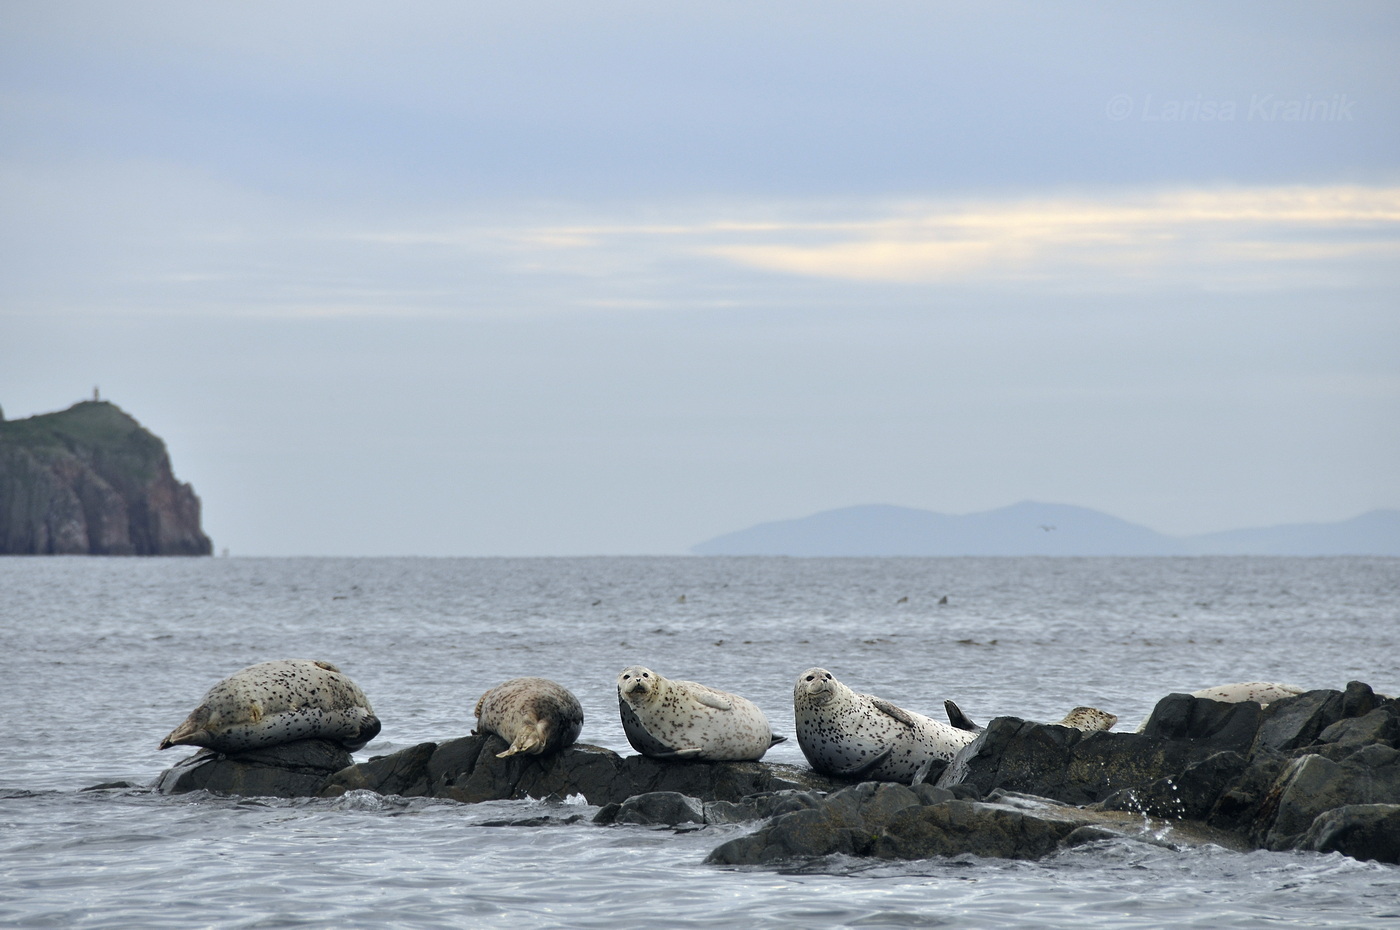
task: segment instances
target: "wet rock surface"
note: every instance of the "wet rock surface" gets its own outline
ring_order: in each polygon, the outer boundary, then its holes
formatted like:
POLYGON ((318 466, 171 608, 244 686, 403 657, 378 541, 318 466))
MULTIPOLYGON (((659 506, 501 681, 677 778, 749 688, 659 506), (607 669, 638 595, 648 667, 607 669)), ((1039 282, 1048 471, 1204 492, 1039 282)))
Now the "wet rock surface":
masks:
POLYGON ((704 801, 737 802, 748 796, 785 789, 832 790, 841 784, 799 767, 758 762, 707 762, 661 761, 638 755, 623 757, 610 750, 581 743, 554 755, 495 758, 507 745, 499 737, 489 734, 465 737, 438 744, 427 743, 335 773, 316 793, 334 797, 349 790, 366 789, 381 793, 446 798, 470 803, 491 800, 582 796, 588 803, 601 806, 619 804, 635 796, 658 792, 673 792, 704 801))
POLYGON ((222 754, 205 748, 182 760, 159 776, 153 787, 160 794, 179 794, 199 790, 242 796, 298 797, 316 796, 330 775, 353 763, 350 754, 338 743, 322 740, 303 740, 274 747, 235 754, 222 754))

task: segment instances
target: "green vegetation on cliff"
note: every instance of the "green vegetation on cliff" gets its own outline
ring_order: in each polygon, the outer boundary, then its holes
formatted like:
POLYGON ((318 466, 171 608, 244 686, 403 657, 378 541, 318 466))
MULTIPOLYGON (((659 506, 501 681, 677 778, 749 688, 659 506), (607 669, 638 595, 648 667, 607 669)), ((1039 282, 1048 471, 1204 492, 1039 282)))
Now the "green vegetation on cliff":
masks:
POLYGON ((0 421, 0 554, 87 554, 208 555, 213 547, 200 528, 200 504, 191 487, 175 481, 164 443, 114 404, 88 400, 61 412, 14 421, 0 421))

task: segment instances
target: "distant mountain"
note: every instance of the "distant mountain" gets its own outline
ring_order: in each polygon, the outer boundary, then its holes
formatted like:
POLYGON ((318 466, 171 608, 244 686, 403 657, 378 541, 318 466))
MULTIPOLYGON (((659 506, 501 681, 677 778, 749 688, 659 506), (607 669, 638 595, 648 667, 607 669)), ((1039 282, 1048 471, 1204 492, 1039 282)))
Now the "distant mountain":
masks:
POLYGON ((1008 507, 967 515, 949 515, 892 505, 865 505, 826 511, 803 518, 761 524, 712 539, 690 548, 694 554, 708 555, 865 556, 1011 556, 1034 555, 1083 556, 1150 556, 1207 554, 1314 555, 1359 554, 1400 555, 1400 511, 1378 510, 1341 523, 1284 526, 1181 537, 1169 536, 1091 509, 1068 505, 1022 502, 1008 507))
POLYGON ((1337 555, 1400 555, 1400 510, 1374 510, 1348 520, 1332 523, 1292 524, 1270 527, 1219 532, 1189 537, 1184 540, 1193 552, 1203 554, 1337 555))

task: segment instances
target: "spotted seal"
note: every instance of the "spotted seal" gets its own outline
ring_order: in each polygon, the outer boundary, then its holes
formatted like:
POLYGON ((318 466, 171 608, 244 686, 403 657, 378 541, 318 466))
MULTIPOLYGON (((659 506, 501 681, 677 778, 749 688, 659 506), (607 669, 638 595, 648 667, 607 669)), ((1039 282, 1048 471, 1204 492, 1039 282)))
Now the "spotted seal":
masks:
MULTIPOLYGON (((1239 703, 1252 700, 1264 706, 1276 701, 1306 693, 1306 689, 1292 684, 1258 681, 1251 681, 1221 685, 1190 692, 1190 696, 1197 698, 1204 698, 1226 703, 1239 703)), ((1149 719, 1144 719, 1139 725, 1136 732, 1143 732, 1149 719)))
MULTIPOLYGON (((1080 706, 1071 710, 1057 725, 1078 729, 1085 732, 1107 731, 1119 720, 1116 715, 1088 706, 1080 706)), ((985 728, 974 722, 963 713, 956 703, 950 700, 945 700, 944 705, 951 725, 958 729, 979 733, 985 728)))
POLYGON ((575 743, 583 726, 584 716, 580 703, 570 691, 553 681, 537 677, 522 677, 509 680, 483 693, 476 704, 475 713, 478 723, 473 733, 492 732, 510 744, 506 750, 496 754, 499 759, 518 754, 536 755, 557 752, 575 743))
POLYGON ((314 738, 335 741, 351 751, 360 749, 380 732, 381 724, 361 689, 335 665, 322 661, 292 659, 265 662, 246 667, 214 685, 193 712, 159 744, 162 750, 179 745, 202 746, 227 754, 314 738))
POLYGON ((820 773, 850 778, 909 782, 925 763, 934 760, 949 760, 964 746, 976 738, 976 734, 903 709, 884 699, 854 692, 823 668, 811 668, 801 674, 794 687, 794 711, 799 745, 812 767, 820 773))
POLYGON ((627 739, 634 749, 651 758, 717 761, 759 760, 772 745, 787 739, 774 734, 764 714, 754 703, 743 697, 691 681, 667 679, 645 667, 632 665, 618 674, 617 685, 620 715, 627 739))
POLYGON ((1256 681, 1215 686, 1192 692, 1191 697, 1205 698, 1228 703, 1237 703, 1245 701, 1254 701, 1266 706, 1270 703, 1288 697, 1298 696, 1306 692, 1304 688, 1290 684, 1256 681))

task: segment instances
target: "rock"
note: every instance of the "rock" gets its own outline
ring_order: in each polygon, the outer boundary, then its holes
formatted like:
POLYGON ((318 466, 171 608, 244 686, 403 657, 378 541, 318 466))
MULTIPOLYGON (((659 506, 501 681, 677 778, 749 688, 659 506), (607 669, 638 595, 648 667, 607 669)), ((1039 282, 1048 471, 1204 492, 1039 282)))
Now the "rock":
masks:
POLYGON ((840 790, 814 807, 774 817, 756 832, 733 839, 714 849, 705 861, 722 865, 754 865, 839 854, 890 859, 917 859, 968 854, 999 858, 1038 859, 1065 846, 1113 837, 1138 837, 1145 822, 1140 815, 1092 811, 1061 805, 1047 799, 998 792, 987 801, 960 800, 945 789, 871 782, 840 790))
POLYGON ((1159 779, 1140 789, 1123 789, 1111 795, 1097 805, 1100 809, 1136 812, 1163 818, 1205 820, 1217 804, 1222 795, 1236 784, 1247 765, 1247 759, 1238 752, 1228 751, 1214 754, 1189 766, 1180 774, 1159 779))
POLYGON ((1255 738, 1262 720, 1263 708, 1257 703, 1250 701, 1230 703, 1183 694, 1171 694, 1160 700, 1139 734, 1144 737, 1173 740, 1189 739, 1204 742, 1219 750, 1248 751, 1255 738))
POLYGON ((1347 805, 1319 814, 1296 848, 1323 852, 1338 852, 1357 859, 1396 863, 1400 862, 1400 803, 1347 805))
POLYGON ((420 796, 426 794, 426 768, 428 761, 437 749, 439 744, 428 742, 388 755, 375 757, 365 763, 353 764, 338 771, 316 790, 319 795, 328 797, 339 796, 351 790, 371 790, 383 795, 420 796))
POLYGON ((79 790, 85 792, 102 790, 125 789, 147 789, 149 786, 126 780, 118 780, 85 787, 79 790))
POLYGON ((579 743, 555 755, 494 758, 506 746, 499 737, 491 734, 456 739, 440 744, 425 744, 335 773, 318 792, 324 796, 336 796, 349 790, 366 789, 387 793, 448 798, 469 803, 489 800, 582 796, 592 805, 620 804, 631 797, 654 792, 675 792, 704 801, 739 801, 747 796, 786 789, 831 790, 840 783, 793 766, 758 762, 695 762, 661 761, 638 755, 623 757, 608 749, 579 743))
POLYGON ((353 760, 344 747, 329 741, 312 739, 242 753, 225 755, 204 748, 160 774, 153 789, 161 794, 179 794, 202 789, 217 793, 246 796, 299 797, 316 796, 330 775, 349 766, 353 760))
POLYGON ((200 527, 200 502, 190 485, 176 482, 164 443, 113 404, 90 400, 60 412, 0 423, 0 554, 209 555, 213 546, 200 527))
MULTIPOLYGON (((1194 715, 1190 707, 1174 709, 1179 725, 1154 727, 1157 711, 1143 734, 1081 731, 1053 724, 1039 724, 1009 717, 994 718, 977 738, 955 757, 937 783, 944 788, 967 783, 983 795, 997 788, 1051 798, 1064 803, 1079 805, 1101 801, 1121 791, 1144 792, 1159 780, 1177 776, 1218 753, 1247 751, 1255 731, 1237 721, 1254 719, 1247 713, 1194 715), (1173 737, 1151 735, 1163 732, 1193 733, 1202 721, 1206 735, 1173 737)), ((1214 705, 1220 703, 1176 694, 1162 703, 1177 698, 1214 705)))
MULTIPOLYGON (((1333 690, 1314 690, 1298 696, 1274 702, 1264 709, 1264 719, 1253 747, 1255 752, 1275 751, 1284 752, 1305 747, 1314 742, 1326 728, 1347 717, 1369 712, 1376 704, 1364 701, 1361 694, 1344 693, 1333 690), (1357 713, 1346 714, 1348 705, 1357 713)), ((1370 692, 1369 686, 1359 685, 1358 689, 1370 692)))
POLYGON ((594 820, 599 823, 613 823, 655 825, 662 824, 672 826, 685 823, 705 824, 705 814, 702 801, 677 792, 666 791, 645 793, 631 797, 617 805, 610 805, 604 808, 594 820))
POLYGON ((707 803, 704 808, 706 824, 739 823, 765 819, 798 810, 813 809, 821 804, 822 796, 820 792, 785 789, 747 796, 738 801, 718 801, 707 803))
POLYGON ((1311 753, 1300 756, 1285 768, 1262 805, 1253 832, 1254 840, 1266 848, 1274 850, 1298 848, 1320 815, 1337 808, 1355 805, 1400 804, 1400 752, 1389 746, 1373 744, 1354 753, 1339 762, 1311 753))
POLYGON ((1400 702, 1390 701, 1362 716, 1346 718, 1329 725, 1318 737, 1318 743, 1330 744, 1327 748, 1329 757, 1345 756, 1372 744, 1381 744, 1400 749, 1400 702))

